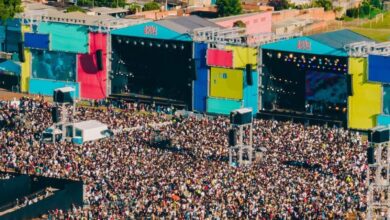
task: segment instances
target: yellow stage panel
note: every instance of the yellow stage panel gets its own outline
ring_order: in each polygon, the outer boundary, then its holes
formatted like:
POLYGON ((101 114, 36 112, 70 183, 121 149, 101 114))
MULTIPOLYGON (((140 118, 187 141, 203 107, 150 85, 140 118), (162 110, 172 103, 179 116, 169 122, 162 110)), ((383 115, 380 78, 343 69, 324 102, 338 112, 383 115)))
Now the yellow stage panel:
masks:
POLYGON ((258 52, 256 48, 243 47, 237 46, 226 46, 225 49, 228 50, 232 50, 233 52, 233 67, 236 68, 245 68, 246 64, 252 64, 254 69, 255 67, 256 69, 257 59, 257 52, 258 52))
POLYGON ((355 129, 362 129, 366 130, 372 128, 376 126, 376 115, 381 113, 381 99, 382 93, 380 84, 367 82, 367 58, 349 58, 349 71, 352 76, 353 96, 348 97, 348 127, 355 129))
MULTIPOLYGON (((25 62, 23 63, 21 63, 21 92, 28 92, 29 86, 29 82, 31 71, 31 53, 29 49, 24 49, 25 62)), ((24 38, 24 33, 30 31, 30 26, 22 25, 22 35, 24 38)))
POLYGON ((210 75, 210 96, 219 98, 238 99, 242 99, 243 95, 243 70, 226 69, 222 68, 216 68, 212 67, 210 75))

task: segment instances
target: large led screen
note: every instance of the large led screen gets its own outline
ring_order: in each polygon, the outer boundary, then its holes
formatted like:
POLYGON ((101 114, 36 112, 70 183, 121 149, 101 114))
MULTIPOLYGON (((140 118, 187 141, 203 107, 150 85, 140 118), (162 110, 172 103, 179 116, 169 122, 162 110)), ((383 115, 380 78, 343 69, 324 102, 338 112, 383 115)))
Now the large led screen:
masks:
POLYGON ((346 103, 347 97, 347 91, 346 78, 344 75, 340 74, 329 73, 312 71, 308 71, 306 74, 306 88, 305 86, 306 94, 306 100, 311 101, 338 104, 346 103))
POLYGON ((36 78, 56 80, 63 81, 75 81, 76 77, 76 55, 70 53, 56 52, 37 50, 31 50, 32 56, 32 78, 36 78))

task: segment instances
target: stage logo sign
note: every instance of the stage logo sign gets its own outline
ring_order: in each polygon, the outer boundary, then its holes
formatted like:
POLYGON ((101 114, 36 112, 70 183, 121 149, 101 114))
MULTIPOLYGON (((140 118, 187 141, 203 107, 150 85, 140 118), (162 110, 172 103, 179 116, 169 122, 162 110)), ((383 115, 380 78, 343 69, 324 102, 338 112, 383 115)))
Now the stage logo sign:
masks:
POLYGON ((144 34, 147 35, 152 35, 156 36, 157 34, 157 27, 153 26, 145 26, 144 29, 144 34))
POLYGON ((307 40, 299 40, 297 44, 297 49, 302 50, 309 50, 307 51, 311 50, 311 42, 307 40))

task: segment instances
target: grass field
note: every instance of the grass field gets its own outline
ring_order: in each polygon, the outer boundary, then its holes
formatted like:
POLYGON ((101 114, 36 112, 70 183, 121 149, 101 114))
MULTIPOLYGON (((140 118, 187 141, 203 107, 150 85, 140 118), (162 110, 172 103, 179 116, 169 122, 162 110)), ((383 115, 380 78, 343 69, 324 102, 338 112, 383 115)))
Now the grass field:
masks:
POLYGON ((373 39, 380 42, 389 41, 390 41, 390 12, 386 12, 384 16, 383 21, 381 20, 377 22, 374 19, 362 25, 357 26, 353 27, 348 28, 358 33, 373 39))

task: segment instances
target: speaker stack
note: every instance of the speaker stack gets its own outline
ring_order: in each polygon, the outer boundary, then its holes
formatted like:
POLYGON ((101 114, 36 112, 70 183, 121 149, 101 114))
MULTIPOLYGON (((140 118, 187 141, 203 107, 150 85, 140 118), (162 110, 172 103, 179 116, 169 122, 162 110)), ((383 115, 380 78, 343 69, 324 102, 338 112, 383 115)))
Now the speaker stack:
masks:
POLYGON ((235 146, 237 143, 237 137, 236 130, 234 129, 230 129, 229 132, 229 146, 235 146))
POLYGON ((235 110, 230 113, 230 120, 231 124, 240 125, 248 124, 252 123, 252 110, 248 108, 244 108, 236 110, 235 110))
POLYGON ((379 127, 369 131, 368 139, 370 143, 371 142, 377 144, 381 143, 388 142, 390 141, 390 128, 388 127, 379 127))
POLYGON ((20 41, 19 43, 18 41, 18 53, 19 61, 23 63, 24 62, 25 62, 24 46, 24 42, 20 41))
POLYGON ((96 52, 96 60, 97 68, 99 71, 103 70, 103 53, 101 49, 98 49, 96 52))
POLYGON ((57 107, 52 107, 51 111, 52 117, 52 121, 55 123, 57 123, 61 121, 60 112, 59 108, 57 107))
POLYGON ((346 76, 347 86, 347 95, 349 96, 353 96, 353 87, 352 80, 352 76, 351 74, 347 74, 346 76))
POLYGON ((246 64, 246 79, 247 85, 253 85, 252 70, 252 64, 246 64))
POLYGON ((71 95, 71 92, 74 92, 74 89, 70 87, 63 87, 65 88, 61 88, 54 90, 53 97, 53 101, 59 103, 73 103, 73 99, 71 95))

